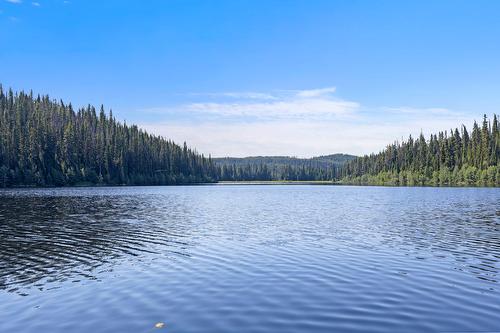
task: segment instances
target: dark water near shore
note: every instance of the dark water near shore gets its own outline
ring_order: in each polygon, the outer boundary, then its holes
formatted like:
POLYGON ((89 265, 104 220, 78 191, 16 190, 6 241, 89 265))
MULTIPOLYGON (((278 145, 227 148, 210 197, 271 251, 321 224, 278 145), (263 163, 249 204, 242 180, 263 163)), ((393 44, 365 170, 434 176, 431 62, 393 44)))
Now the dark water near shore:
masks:
POLYGON ((234 186, 123 188, 31 189, 0 191, 0 332, 331 332, 335 331, 408 332, 437 331, 500 331, 500 188, 399 188, 320 186, 234 186), (165 322, 165 329, 154 329, 156 322, 165 322))

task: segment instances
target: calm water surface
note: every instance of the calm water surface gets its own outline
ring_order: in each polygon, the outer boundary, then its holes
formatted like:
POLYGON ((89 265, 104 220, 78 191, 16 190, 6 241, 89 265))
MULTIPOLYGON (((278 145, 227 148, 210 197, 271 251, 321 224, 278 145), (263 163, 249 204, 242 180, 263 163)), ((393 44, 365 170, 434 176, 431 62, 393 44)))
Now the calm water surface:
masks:
POLYGON ((398 188, 319 186, 226 186, 0 190, 0 332, 326 332, 341 331, 402 332, 443 331, 500 331, 500 189, 444 188, 398 188), (156 322, 165 322, 165 329, 154 329, 156 322))

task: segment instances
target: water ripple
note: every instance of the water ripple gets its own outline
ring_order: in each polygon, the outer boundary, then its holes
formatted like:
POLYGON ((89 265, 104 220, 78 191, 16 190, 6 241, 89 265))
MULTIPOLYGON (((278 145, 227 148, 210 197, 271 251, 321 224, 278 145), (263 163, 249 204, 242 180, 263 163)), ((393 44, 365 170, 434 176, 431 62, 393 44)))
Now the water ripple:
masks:
POLYGON ((399 188, 316 186, 204 186, 196 187, 40 189, 0 190, 0 332, 151 332, 155 322, 165 322, 171 332, 279 332, 500 331, 500 289, 498 284, 500 268, 500 189, 399 188))

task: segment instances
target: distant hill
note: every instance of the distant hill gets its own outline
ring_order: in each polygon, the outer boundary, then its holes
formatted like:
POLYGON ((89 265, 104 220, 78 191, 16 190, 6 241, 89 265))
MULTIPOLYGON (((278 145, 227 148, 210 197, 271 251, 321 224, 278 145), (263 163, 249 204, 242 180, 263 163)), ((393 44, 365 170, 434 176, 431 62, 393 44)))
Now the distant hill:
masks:
POLYGON ((332 181, 348 184, 422 186, 500 186, 500 123, 496 113, 490 121, 485 114, 481 124, 474 122, 470 133, 465 126, 431 135, 428 141, 422 134, 416 139, 409 137, 407 141, 390 144, 381 152, 360 157, 346 154, 335 154, 310 158, 302 158, 283 156, 261 156, 238 158, 207 158, 185 145, 179 145, 162 137, 148 133, 134 125, 127 125, 115 119, 111 113, 106 114, 102 105, 99 111, 91 106, 74 110, 72 105, 52 100, 47 96, 35 96, 31 93, 4 91, 0 84, 0 187, 21 186, 126 185, 161 185, 199 183, 223 181, 332 181))
POLYGON ((220 168, 220 180, 238 181, 261 180, 331 180, 336 179, 340 168, 346 163, 355 159, 356 156, 345 154, 334 154, 310 158, 301 158, 285 156, 259 156, 239 158, 230 157, 220 158, 214 158, 213 160, 220 168))
POLYGON ((333 165, 339 166, 347 162, 356 158, 356 156, 347 154, 330 154, 332 155, 327 155, 309 158, 301 158, 286 156, 255 156, 239 158, 231 157, 213 158, 213 161, 220 165, 235 165, 239 166, 244 165, 257 165, 261 164, 276 165, 289 165, 293 166, 304 165, 312 165, 320 167, 329 167, 333 165))

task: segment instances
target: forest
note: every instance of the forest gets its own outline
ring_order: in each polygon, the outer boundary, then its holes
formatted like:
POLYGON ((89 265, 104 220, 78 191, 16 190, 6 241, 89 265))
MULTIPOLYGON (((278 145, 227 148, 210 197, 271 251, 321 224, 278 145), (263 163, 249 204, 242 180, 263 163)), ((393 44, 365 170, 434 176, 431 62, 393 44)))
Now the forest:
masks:
POLYGON ((309 181, 329 181, 340 184, 409 186, 500 186, 500 169, 498 163, 500 152, 499 120, 496 114, 490 121, 485 114, 480 125, 476 121, 470 131, 463 125, 459 128, 430 135, 428 141, 422 133, 417 139, 410 137, 405 141, 392 143, 380 152, 360 157, 344 154, 336 154, 305 159, 281 156, 267 156, 239 158, 210 158, 198 153, 185 144, 179 145, 163 137, 150 134, 134 125, 128 125, 117 120, 110 110, 107 114, 102 105, 98 111, 92 105, 74 110, 72 105, 43 96, 23 92, 15 93, 10 89, 5 93, 0 84, 0 187, 25 186, 131 185, 167 185, 201 183, 208 183, 220 181, 275 181, 286 180, 309 181))
POLYGON ((459 128, 430 135, 429 141, 421 134, 417 140, 410 136, 408 140, 400 143, 396 142, 386 147, 382 152, 357 158, 348 162, 341 168, 341 183, 352 184, 382 185, 423 186, 500 186, 500 169, 498 165, 500 154, 500 144, 499 121, 495 113, 491 122, 484 114, 481 126, 475 121, 470 133, 464 125, 459 128))
POLYGON ((417 186, 500 186, 500 169, 498 165, 500 150, 499 120, 496 114, 491 121, 484 115, 481 125, 474 121, 471 133, 465 126, 436 134, 431 134, 428 140, 421 134, 416 140, 410 136, 407 141, 393 143, 378 153, 359 157, 343 154, 337 154, 307 159, 301 159, 286 157, 259 157, 214 159, 219 166, 219 180, 243 181, 262 180, 297 180, 304 181, 327 180, 339 184, 362 185, 417 186))
POLYGON ((352 160, 357 157, 352 155, 342 154, 334 154, 330 155, 310 158, 301 158, 282 156, 262 156, 239 158, 213 158, 214 162, 219 166, 219 180, 224 181, 316 181, 337 179, 339 176, 339 171, 342 165, 346 162, 352 160))
POLYGON ((48 96, 35 96, 31 93, 21 92, 14 94, 11 88, 5 93, 0 85, 0 187, 17 186, 51 186, 100 184, 119 185, 157 185, 180 184, 217 181, 218 173, 217 168, 211 160, 188 148, 185 143, 183 147, 161 137, 149 134, 133 125, 129 126, 116 120, 111 111, 107 115, 102 105, 98 113, 93 106, 74 110, 71 104, 50 100, 48 96))

